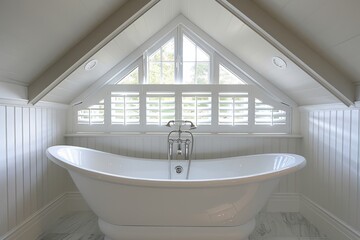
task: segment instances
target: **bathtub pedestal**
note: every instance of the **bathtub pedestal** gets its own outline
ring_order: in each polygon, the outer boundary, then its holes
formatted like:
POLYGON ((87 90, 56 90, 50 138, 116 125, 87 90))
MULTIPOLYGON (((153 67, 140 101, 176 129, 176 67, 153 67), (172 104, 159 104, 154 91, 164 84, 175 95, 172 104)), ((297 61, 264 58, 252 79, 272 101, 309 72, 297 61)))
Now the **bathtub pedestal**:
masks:
POLYGON ((99 219, 99 226, 101 230, 105 235, 105 240, 220 240, 248 240, 248 236, 251 234, 255 227, 255 221, 254 219, 240 226, 227 226, 205 227, 169 227, 147 226, 119 226, 111 224, 99 219))

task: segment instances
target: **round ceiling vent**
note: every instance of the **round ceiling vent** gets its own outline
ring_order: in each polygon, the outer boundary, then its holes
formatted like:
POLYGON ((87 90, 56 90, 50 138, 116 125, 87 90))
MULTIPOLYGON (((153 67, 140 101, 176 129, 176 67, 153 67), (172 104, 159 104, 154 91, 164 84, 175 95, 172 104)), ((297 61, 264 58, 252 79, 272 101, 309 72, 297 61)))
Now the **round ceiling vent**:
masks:
POLYGON ((99 61, 95 59, 91 59, 93 60, 88 61, 85 65, 84 67, 86 71, 89 71, 95 68, 98 62, 99 61))
POLYGON ((272 63, 277 67, 281 69, 285 69, 287 67, 287 63, 281 58, 277 56, 272 58, 272 63))

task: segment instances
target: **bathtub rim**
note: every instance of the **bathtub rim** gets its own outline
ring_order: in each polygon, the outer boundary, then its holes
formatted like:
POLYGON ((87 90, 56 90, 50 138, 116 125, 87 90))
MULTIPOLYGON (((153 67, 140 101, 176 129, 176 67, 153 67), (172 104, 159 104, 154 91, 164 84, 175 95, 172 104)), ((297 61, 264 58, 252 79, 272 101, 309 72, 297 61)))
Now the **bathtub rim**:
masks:
MULTIPOLYGON (((210 187, 233 186, 241 184, 255 183, 277 178, 293 173, 305 167, 306 163, 306 159, 300 155, 289 153, 272 153, 256 154, 232 157, 205 159, 206 160, 225 160, 240 157, 248 157, 264 155, 277 155, 290 156, 295 158, 297 162, 295 165, 276 171, 266 172, 259 174, 255 174, 237 177, 214 179, 189 179, 191 180, 174 179, 170 180, 166 179, 138 178, 121 175, 117 175, 92 169, 84 168, 80 167, 65 160, 60 156, 54 156, 53 151, 57 155, 55 149, 64 148, 76 148, 108 155, 127 158, 128 159, 137 159, 154 160, 143 158, 131 157, 110 153, 89 148, 67 145, 56 145, 47 148, 46 153, 47 157, 56 164, 64 168, 70 172, 74 172, 79 173, 91 178, 111 183, 136 186, 161 187, 184 187, 189 188, 210 187)), ((202 161, 200 160, 191 160, 194 161, 202 161)), ((164 161, 168 161, 165 158, 164 161)))

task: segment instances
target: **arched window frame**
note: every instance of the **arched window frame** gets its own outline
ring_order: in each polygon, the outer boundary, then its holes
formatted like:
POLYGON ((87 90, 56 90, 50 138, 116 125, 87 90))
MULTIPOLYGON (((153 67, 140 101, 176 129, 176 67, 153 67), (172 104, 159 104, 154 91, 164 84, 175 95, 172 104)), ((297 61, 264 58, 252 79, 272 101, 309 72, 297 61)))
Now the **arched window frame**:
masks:
POLYGON ((146 125, 146 94, 149 92, 173 92, 175 97, 176 119, 182 119, 182 94, 194 92, 203 92, 210 93, 211 97, 211 106, 212 118, 211 125, 199 126, 197 131, 202 132, 229 132, 252 133, 291 133, 291 107, 285 104, 275 101, 271 98, 255 84, 252 79, 227 60, 224 56, 220 54, 212 47, 202 40, 192 31, 186 27, 180 24, 149 48, 135 61, 131 63, 121 71, 98 92, 95 97, 86 101, 82 104, 74 107, 74 130, 78 132, 126 132, 130 131, 143 132, 169 131, 163 126, 146 125), (210 56, 209 84, 182 84, 182 40, 184 34, 192 41, 210 56), (149 56, 172 38, 174 38, 175 46, 175 84, 163 85, 165 84, 147 84, 147 61, 149 56), (249 100, 248 125, 244 126, 223 126, 218 124, 219 118, 219 94, 224 93, 233 93, 246 92, 249 100), (138 125, 115 125, 111 123, 111 91, 136 92, 139 94, 139 108, 140 120, 138 125), (255 114, 255 98, 263 100, 278 109, 286 112, 286 124, 281 126, 255 126, 254 122, 255 114), (84 109, 84 105, 89 106, 96 104, 100 99, 104 99, 105 120, 103 125, 81 125, 76 123, 77 115, 77 110, 84 109), (220 64, 224 66, 233 73, 244 81, 249 85, 219 85, 219 68, 220 64), (134 85, 116 84, 129 74, 137 66, 139 70, 139 85, 134 85))

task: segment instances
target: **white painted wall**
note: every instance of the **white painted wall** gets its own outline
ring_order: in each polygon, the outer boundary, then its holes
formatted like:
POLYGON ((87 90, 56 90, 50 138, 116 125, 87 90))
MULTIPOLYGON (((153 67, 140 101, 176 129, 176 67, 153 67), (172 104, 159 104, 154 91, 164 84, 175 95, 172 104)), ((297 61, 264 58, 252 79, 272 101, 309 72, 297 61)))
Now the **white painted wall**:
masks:
MULTIPOLYGON (((204 159, 245 155, 253 154, 281 152, 295 153, 300 154, 301 148, 301 138, 293 137, 272 137, 268 136, 262 137, 235 135, 194 135, 195 141, 193 159, 204 159)), ((166 159, 167 155, 167 135, 147 135, 149 134, 128 135, 127 134, 116 136, 77 136, 67 137, 66 143, 71 145, 80 146, 123 155, 144 158, 159 158, 166 159)), ((293 174, 286 177, 281 181, 277 191, 283 193, 297 193, 299 190, 299 180, 297 174, 293 174)))
POLYGON ((7 99, 23 99, 23 100, 27 99, 27 87, 22 85, 17 84, 8 82, 4 82, 0 81, 0 100, 7 99))
POLYGON ((26 219, 65 191, 66 185, 67 174, 64 170, 47 160, 45 153, 46 147, 56 144, 64 143, 64 138, 66 118, 66 110, 57 108, 20 106, 5 105, 0 103, 0 237, 4 234, 20 224, 26 219))
POLYGON ((360 141, 360 109, 351 109, 323 110, 309 110, 302 112, 301 117, 303 139, 304 153, 308 163, 303 173, 301 188, 301 193, 327 211, 331 213, 348 225, 360 233, 360 152, 359 147, 360 141))

